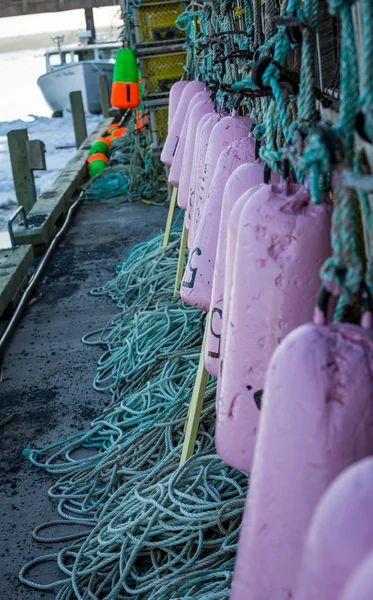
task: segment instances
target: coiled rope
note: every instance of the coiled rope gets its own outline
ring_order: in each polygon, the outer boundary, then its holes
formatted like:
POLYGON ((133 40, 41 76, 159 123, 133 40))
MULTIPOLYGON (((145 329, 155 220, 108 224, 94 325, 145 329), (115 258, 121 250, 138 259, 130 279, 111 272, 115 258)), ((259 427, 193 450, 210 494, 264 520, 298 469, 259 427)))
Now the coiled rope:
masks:
POLYGON ((99 361, 94 388, 111 396, 111 403, 91 425, 89 430, 41 450, 25 450, 32 464, 58 477, 48 494, 57 503, 57 510, 62 520, 44 524, 34 529, 33 536, 36 541, 63 542, 68 544, 59 552, 31 560, 20 572, 20 581, 40 590, 58 589, 56 600, 120 600, 126 598, 205 598, 210 600, 228 597, 240 524, 247 487, 247 476, 226 466, 214 453, 215 381, 208 382, 195 455, 180 468, 179 463, 184 434, 184 427, 197 369, 202 340, 201 316, 199 311, 171 298, 176 268, 179 230, 172 230, 170 246, 161 250, 161 236, 135 247, 125 262, 118 266, 116 278, 92 293, 98 295, 109 294, 122 311, 99 331, 92 332, 84 338, 85 343, 103 345, 105 350, 99 361), (38 584, 29 579, 29 569, 46 561, 56 561, 62 577, 53 583, 38 584), (78 526, 79 531, 62 536, 44 537, 42 532, 62 523, 78 526))

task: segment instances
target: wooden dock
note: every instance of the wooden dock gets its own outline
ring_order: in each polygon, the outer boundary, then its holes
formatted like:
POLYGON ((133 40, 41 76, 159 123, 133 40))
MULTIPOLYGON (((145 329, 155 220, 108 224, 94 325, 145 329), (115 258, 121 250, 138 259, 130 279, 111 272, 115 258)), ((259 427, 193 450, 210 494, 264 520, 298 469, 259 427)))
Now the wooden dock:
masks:
POLYGON ((0 316, 2 316, 9 306, 12 310, 17 301, 21 289, 26 279, 27 272, 33 261, 34 256, 32 245, 25 245, 23 246, 6 249, 0 249, 0 316))
POLYGON ((111 117, 102 120, 92 133, 82 144, 75 155, 67 164, 57 177, 49 189, 41 195, 27 215, 28 227, 23 224, 18 224, 13 227, 15 242, 18 245, 31 244, 35 249, 35 254, 39 254, 41 250, 47 245, 52 235, 55 225, 66 216, 71 200, 79 191, 86 174, 86 163, 89 149, 93 142, 104 133, 109 125, 114 121, 111 117))
POLYGON ((114 121, 111 117, 102 120, 91 134, 82 143, 73 157, 62 170, 48 190, 39 197, 27 214, 27 222, 13 223, 13 230, 15 247, 0 250, 0 318, 6 313, 14 309, 24 286, 27 282, 27 272, 32 264, 34 257, 43 253, 54 235, 56 226, 60 225, 66 216, 73 198, 80 192, 81 186, 87 174, 87 161, 89 149, 93 142, 104 134, 108 126, 114 121))

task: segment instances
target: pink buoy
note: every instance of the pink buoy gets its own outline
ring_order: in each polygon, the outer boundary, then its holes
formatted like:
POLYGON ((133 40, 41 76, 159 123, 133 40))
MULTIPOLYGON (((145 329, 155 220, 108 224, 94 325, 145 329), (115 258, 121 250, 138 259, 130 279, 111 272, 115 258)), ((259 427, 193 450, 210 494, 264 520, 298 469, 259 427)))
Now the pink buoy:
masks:
POLYGON ((204 90, 204 84, 199 81, 192 81, 187 83, 187 84, 183 90, 170 126, 168 132, 167 136, 161 155, 161 161, 167 166, 171 166, 176 149, 177 144, 179 140, 184 120, 190 101, 195 94, 204 90))
MULTIPOLYGON (((312 518, 304 550, 296 597, 297 600, 339 600, 345 585, 354 571, 373 549, 373 458, 367 458, 345 470, 330 486, 320 501, 312 518)), ((367 417, 372 418, 372 410, 365 404, 365 414, 360 409, 360 416, 365 424, 365 431, 360 428, 360 433, 371 438, 367 417)), ((369 393, 371 403, 372 375, 369 381, 370 386, 369 393)), ((360 380, 361 368, 360 364, 355 364, 358 371, 360 380)), ((365 397, 367 392, 358 390, 365 397)), ((373 598, 373 587, 369 598, 373 598)), ((351 402, 350 413, 354 410, 351 402)), ((373 358, 372 349, 369 358, 373 358)), ((373 444, 369 444, 370 452, 373 444)), ((358 421, 354 418, 355 426, 358 421)), ((373 583, 372 576, 369 583, 373 583)), ((355 595, 354 600, 359 600, 355 595)), ((353 434, 355 441, 357 436, 353 434)), ((350 446, 348 441, 346 447, 350 446)))
POLYGON ((193 238, 195 233, 194 228, 194 215, 196 203, 196 199, 202 188, 202 192, 204 192, 204 171, 206 154, 210 137, 213 129, 218 122, 224 117, 220 114, 215 113, 207 118, 206 121, 202 127, 200 134, 197 161, 195 172, 195 178, 190 191, 188 203, 188 227, 189 231, 188 238, 188 249, 190 250, 193 238))
POLYGON ((181 80, 173 84, 170 90, 169 96, 168 115, 168 128, 169 130, 173 118, 176 112, 177 107, 184 89, 189 81, 181 80))
POLYGON ((347 582, 342 594, 339 598, 339 600, 372 600, 373 596, 373 550, 367 556, 355 570, 347 582))
MULTIPOLYGON (((224 301, 224 319, 222 312, 221 329, 221 337, 219 341, 218 352, 220 356, 219 361, 219 365, 216 396, 216 407, 217 419, 219 415, 219 407, 218 400, 221 396, 221 378, 223 363, 222 357, 225 355, 225 345, 227 334, 228 321, 226 317, 229 313, 231 298, 233 271, 239 221, 244 208, 254 194, 262 187, 268 187, 267 184, 262 183, 248 190, 240 196, 231 209, 227 219, 228 223, 226 244, 224 266, 223 295, 224 301)), ((211 326, 214 330, 218 327, 215 314, 215 320, 211 326)), ((263 163, 255 163, 257 166, 263 163)), ((211 328, 208 322, 207 327, 211 328)))
POLYGON ((255 140, 251 137, 246 137, 235 141, 226 147, 220 154, 211 183, 208 195, 203 207, 203 211, 194 241, 194 247, 190 254, 180 289, 181 296, 184 301, 203 310, 209 310, 217 244, 224 187, 229 177, 237 167, 244 163, 255 162, 255 140))
POLYGON ((179 186, 181 171, 183 160, 190 116, 193 109, 200 101, 209 101, 210 93, 205 91, 196 94, 190 101, 181 132, 179 142, 176 149, 174 159, 172 162, 168 179, 169 184, 175 187, 179 186))
MULTIPOLYGON (((227 335, 227 321, 225 315, 229 313, 229 309, 231 298, 232 281, 233 271, 232 265, 234 265, 239 220, 243 210, 250 198, 262 187, 267 185, 263 183, 251 188, 241 195, 231 209, 228 218, 228 227, 225 252, 224 268, 223 297, 225 298, 224 311, 224 317, 221 323, 221 333, 219 353, 220 355, 218 376, 222 371, 222 358, 225 353, 225 342, 227 335)), ((216 399, 220 398, 220 393, 221 377, 219 375, 217 384, 217 388, 216 399)), ((217 326, 216 319, 213 325, 214 330, 217 326)), ((218 404, 217 406, 217 415, 218 413, 218 404)))
MULTIPOLYGON (((198 126, 202 118, 207 115, 210 116, 214 111, 214 106, 212 100, 205 100, 195 105, 190 112, 188 127, 185 140, 185 145, 179 182, 177 202, 179 207, 185 210, 187 210, 193 160, 198 144, 196 144, 196 137, 198 126)), ((172 170, 174 165, 172 165, 171 170, 172 170)), ((199 93, 196 97, 200 95, 199 93)))
POLYGON ((253 459, 259 415, 257 404, 263 389, 265 375, 270 358, 276 347, 287 334, 301 324, 311 320, 320 283, 319 270, 325 260, 330 254, 330 206, 326 204, 316 206, 311 204, 309 194, 302 185, 286 185, 277 186, 262 186, 246 205, 240 217, 234 261, 228 268, 233 270, 229 313, 224 315, 230 325, 226 335, 220 391, 217 401, 216 447, 221 458, 231 466, 246 471, 250 471, 253 459))
MULTIPOLYGON (((217 163, 221 153, 228 145, 235 141, 249 136, 252 120, 245 117, 227 116, 222 118, 216 123, 211 132, 209 139, 204 162, 201 171, 198 172, 198 183, 194 197, 194 207, 190 229, 193 238, 195 237, 203 207, 208 195, 210 187, 217 163)), ((191 249, 193 250, 195 244, 191 249)))
MULTIPOLYGON (((225 186, 224 190, 214 271, 212 287, 209 323, 205 348, 205 367, 210 374, 217 376, 219 362, 221 341, 224 288, 226 248, 227 248, 228 220, 233 207, 244 192, 251 190, 264 182, 265 172, 265 164, 260 161, 253 163, 245 163, 238 167, 230 176, 225 186)), ((279 183, 280 177, 275 173, 271 171, 271 183, 279 183)), ((242 207, 249 196, 245 193, 246 198, 243 202, 242 207)))
MULTIPOLYGON (((302 599, 295 592, 300 569, 302 552, 312 516, 319 500, 332 481, 348 466, 373 452, 373 409, 372 396, 373 374, 373 334, 355 325, 321 325, 305 324, 289 334, 277 349, 271 359, 265 383, 258 438, 241 533, 230 600, 273 600, 283 598, 302 599)), ((325 596, 314 596, 321 600, 325 596)))
MULTIPOLYGON (((204 126, 207 122, 212 116, 218 116, 215 112, 213 113, 208 113, 202 117, 198 123, 195 136, 195 151, 194 149, 192 168, 189 188, 188 197, 186 217, 185 223, 187 228, 189 229, 190 220, 193 200, 194 192, 196 184, 197 171, 199 154, 202 152, 202 145, 204 144, 202 140, 202 131, 204 126)), ((208 139, 206 143, 206 149, 207 147, 208 139)))

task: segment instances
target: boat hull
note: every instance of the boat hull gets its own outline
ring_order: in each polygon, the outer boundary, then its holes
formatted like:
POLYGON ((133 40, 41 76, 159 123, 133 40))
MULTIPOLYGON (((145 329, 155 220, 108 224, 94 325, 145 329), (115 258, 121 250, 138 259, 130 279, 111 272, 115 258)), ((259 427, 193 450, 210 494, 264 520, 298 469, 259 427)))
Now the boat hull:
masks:
POLYGON ((114 64, 110 62, 98 61, 88 61, 60 67, 44 74, 38 78, 37 82, 50 108, 55 112, 70 110, 70 103, 69 94, 73 91, 81 91, 85 111, 94 114, 100 113, 101 109, 98 79, 100 75, 104 74, 107 78, 110 92, 111 89, 114 64))

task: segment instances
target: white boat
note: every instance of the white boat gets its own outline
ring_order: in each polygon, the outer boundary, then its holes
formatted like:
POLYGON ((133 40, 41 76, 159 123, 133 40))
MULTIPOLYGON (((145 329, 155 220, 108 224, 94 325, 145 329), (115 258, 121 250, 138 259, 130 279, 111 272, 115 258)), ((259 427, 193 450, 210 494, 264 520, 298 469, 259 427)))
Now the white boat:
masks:
POLYGON ((57 39, 58 47, 45 53, 46 61, 46 73, 39 77, 37 82, 49 106, 56 116, 66 110, 70 110, 70 103, 69 94, 73 91, 81 91, 85 112, 96 114, 101 112, 101 108, 98 83, 98 77, 103 74, 107 77, 109 88, 111 90, 113 72, 116 52, 121 48, 120 42, 113 42, 69 45, 61 47, 61 37, 57 39))

